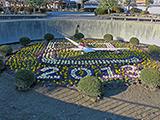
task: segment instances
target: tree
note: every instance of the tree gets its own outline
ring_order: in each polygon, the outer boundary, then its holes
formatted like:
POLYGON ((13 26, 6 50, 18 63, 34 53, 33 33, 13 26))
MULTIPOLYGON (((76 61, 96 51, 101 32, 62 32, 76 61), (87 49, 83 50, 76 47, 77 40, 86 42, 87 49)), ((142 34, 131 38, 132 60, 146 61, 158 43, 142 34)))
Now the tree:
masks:
POLYGON ((103 10, 103 8, 107 10, 109 15, 113 7, 117 6, 118 4, 118 0, 101 0, 100 3, 100 8, 102 8, 103 10))
POLYGON ((132 7, 136 6, 136 1, 134 0, 125 0, 125 3, 127 7, 127 10, 130 10, 130 7, 132 7))
POLYGON ((84 8, 84 3, 90 0, 81 0, 81 8, 84 8))
POLYGON ((153 4, 154 2, 154 0, 145 0, 145 5, 146 7, 145 11, 149 11, 148 10, 150 6, 150 4, 153 4))
POLYGON ((45 0, 27 0, 27 3, 31 6, 33 7, 33 13, 35 13, 37 6, 40 11, 40 6, 41 6, 47 1, 45 0))

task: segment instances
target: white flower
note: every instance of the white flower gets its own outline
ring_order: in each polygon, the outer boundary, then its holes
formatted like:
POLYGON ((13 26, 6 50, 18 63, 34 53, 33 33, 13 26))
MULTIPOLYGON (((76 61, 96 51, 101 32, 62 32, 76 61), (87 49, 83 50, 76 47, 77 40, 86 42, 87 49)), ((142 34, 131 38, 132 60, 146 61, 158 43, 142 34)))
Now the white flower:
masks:
POLYGON ((88 74, 85 76, 91 76, 92 75, 91 70, 90 70, 86 68, 75 68, 71 70, 71 76, 76 79, 81 79, 82 77, 81 76, 77 76, 76 73, 77 71, 82 70, 86 72, 88 74))

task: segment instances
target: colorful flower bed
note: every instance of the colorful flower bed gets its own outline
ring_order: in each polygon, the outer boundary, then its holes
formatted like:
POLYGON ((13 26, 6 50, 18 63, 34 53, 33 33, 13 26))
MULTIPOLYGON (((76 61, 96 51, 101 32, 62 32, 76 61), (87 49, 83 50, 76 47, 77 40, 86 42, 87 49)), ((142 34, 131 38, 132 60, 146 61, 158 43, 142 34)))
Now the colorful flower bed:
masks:
POLYGON ((19 69, 28 68, 26 69, 30 69, 36 74, 38 82, 51 82, 55 83, 59 85, 70 86, 76 85, 79 81, 82 78, 86 76, 95 76, 99 77, 103 80, 101 81, 116 80, 120 80, 118 79, 127 80, 135 80, 139 78, 139 76, 140 70, 148 66, 159 67, 155 61, 154 62, 150 60, 149 56, 141 50, 138 49, 133 51, 132 50, 114 51, 116 52, 106 51, 99 51, 88 53, 84 53, 81 51, 74 51, 69 49, 74 46, 66 42, 65 41, 65 45, 60 45, 64 43, 62 42, 55 42, 57 43, 50 42, 47 46, 43 43, 40 43, 36 44, 23 48, 16 53, 10 56, 7 62, 6 61, 6 65, 8 65, 11 70, 16 71, 19 69))
POLYGON ((45 64, 41 64, 38 60, 37 58, 41 55, 45 48, 45 44, 43 43, 38 43, 27 47, 25 47, 23 48, 14 54, 10 56, 6 63, 7 67, 8 65, 10 69, 14 71, 17 71, 19 69, 29 69, 33 71, 34 72, 38 71, 36 70, 45 66, 45 64))

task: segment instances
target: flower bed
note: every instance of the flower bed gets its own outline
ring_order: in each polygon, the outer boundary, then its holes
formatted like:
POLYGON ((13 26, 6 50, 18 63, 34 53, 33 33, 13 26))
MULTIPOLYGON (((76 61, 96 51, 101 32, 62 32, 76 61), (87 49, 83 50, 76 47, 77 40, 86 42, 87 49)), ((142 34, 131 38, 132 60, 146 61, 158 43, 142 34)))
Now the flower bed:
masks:
POLYGON ((8 65, 10 69, 14 71, 17 71, 19 69, 30 69, 34 72, 38 71, 36 70, 38 69, 44 66, 45 66, 45 64, 41 64, 38 60, 37 58, 40 56, 45 48, 45 44, 43 43, 39 43, 37 44, 36 44, 23 48, 19 51, 9 57, 6 63, 7 67, 8 65))
POLYGON ((31 69, 36 75, 38 81, 41 82, 51 82, 55 83, 59 85, 70 86, 76 85, 79 81, 82 78, 86 76, 96 76, 101 78, 103 82, 110 80, 120 80, 118 79, 127 80, 134 80, 139 78, 139 71, 149 65, 154 67, 158 67, 157 63, 150 60, 149 56, 141 50, 133 50, 135 51, 129 50, 117 51, 113 52, 109 51, 99 51, 88 53, 84 53, 81 51, 74 51, 69 49, 74 46, 69 43, 65 42, 65 46, 62 42, 50 42, 47 46, 43 43, 40 43, 29 46, 21 49, 21 50, 9 57, 8 62, 7 60, 6 65, 8 65, 11 70, 16 71, 19 69, 31 69))

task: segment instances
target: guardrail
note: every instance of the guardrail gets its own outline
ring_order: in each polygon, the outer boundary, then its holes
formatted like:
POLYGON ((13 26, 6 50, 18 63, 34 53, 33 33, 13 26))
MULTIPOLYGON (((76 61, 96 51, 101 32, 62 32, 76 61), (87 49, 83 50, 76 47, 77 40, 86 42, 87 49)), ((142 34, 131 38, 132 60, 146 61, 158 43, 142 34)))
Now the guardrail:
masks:
POLYGON ((35 14, 31 15, 25 14, 27 15, 23 14, 22 15, 20 14, 16 15, 12 14, 11 15, 9 14, 7 15, 0 15, 0 20, 13 19, 31 19, 42 18, 46 18, 47 16, 47 14, 35 14))
POLYGON ((142 21, 155 22, 160 22, 160 18, 148 17, 135 17, 121 16, 97 16, 102 19, 113 20, 118 20, 131 21, 142 21))

